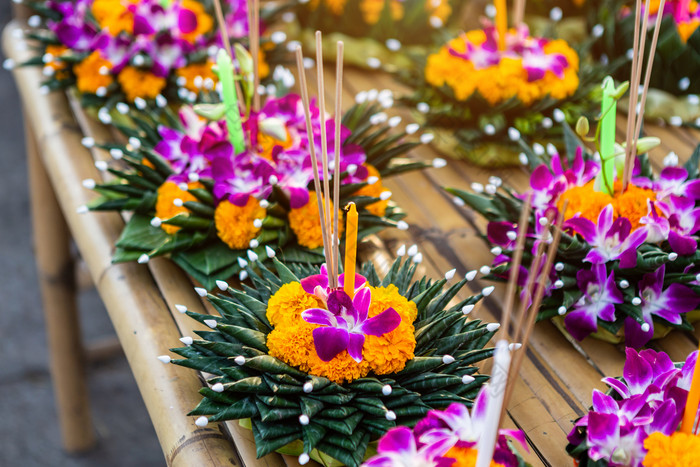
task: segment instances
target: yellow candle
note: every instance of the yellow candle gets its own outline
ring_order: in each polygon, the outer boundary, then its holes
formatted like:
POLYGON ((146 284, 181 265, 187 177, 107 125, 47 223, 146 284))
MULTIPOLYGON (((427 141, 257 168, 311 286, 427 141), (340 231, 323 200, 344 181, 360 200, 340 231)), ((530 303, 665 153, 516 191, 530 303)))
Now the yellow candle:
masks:
POLYGON ((505 50, 505 41, 507 29, 507 15, 506 0, 494 0, 494 5, 496 9, 496 15, 495 19, 497 32, 498 36, 498 46, 499 50, 505 50))
POLYGON ((357 245, 358 223, 358 214, 356 208, 355 203, 350 203, 347 213, 345 248, 344 279, 344 292, 352 298, 354 296, 355 282, 355 274, 357 245))
POLYGON ((681 432, 688 434, 692 434, 698 407, 700 404, 700 356, 696 362, 690 389, 685 408, 684 415, 681 426, 681 432))

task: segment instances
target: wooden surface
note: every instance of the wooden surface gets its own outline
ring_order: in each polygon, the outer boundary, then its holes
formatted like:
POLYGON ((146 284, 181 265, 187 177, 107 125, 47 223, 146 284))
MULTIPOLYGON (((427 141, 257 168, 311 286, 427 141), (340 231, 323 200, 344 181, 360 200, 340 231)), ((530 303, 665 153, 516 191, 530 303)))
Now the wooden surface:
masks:
MULTIPOLYGON (((178 337, 192 334, 195 322, 175 311, 174 304, 182 304, 197 312, 206 309, 185 275, 166 259, 154 259, 146 266, 134 264, 112 265, 110 260, 113 244, 124 222, 116 213, 77 215, 74 210, 94 195, 79 184, 83 178, 99 178, 93 161, 110 157, 101 151, 88 151, 78 144, 83 134, 93 136, 99 141, 109 141, 109 130, 77 111, 72 115, 62 94, 43 96, 37 91, 41 77, 38 68, 15 71, 28 118, 36 134, 40 152, 73 235, 110 314, 158 434, 166 459, 170 465, 297 465, 295 460, 272 454, 256 462, 250 433, 234 423, 197 428, 185 413, 197 404, 200 381, 191 370, 159 363, 155 357, 178 345, 178 337), (235 448, 225 436, 233 436, 235 448)), ((580 343, 570 342, 549 322, 539 323, 535 328, 504 424, 525 431, 531 448, 524 456, 535 466, 561 466, 572 465, 564 450, 573 419, 583 415, 590 402, 592 388, 604 389, 602 376, 622 374, 623 347, 589 339, 580 343)), ((523 189, 530 175, 522 168, 489 171, 450 159, 446 168, 403 175, 385 182, 400 206, 408 213, 409 231, 387 231, 364 248, 366 256, 386 265, 389 255, 403 245, 417 244, 423 255, 423 273, 437 279, 454 267, 459 277, 492 261, 492 255, 477 234, 485 223, 467 209, 455 205, 442 186, 469 189, 472 182, 485 183, 490 175, 500 176, 509 185, 523 189)), ((652 165, 658 173, 663 156, 673 149, 683 161, 688 158, 700 137, 697 131, 674 128, 648 127, 648 133, 662 138, 662 147, 652 152, 652 165)), ((346 69, 344 103, 346 109, 360 90, 398 87, 386 76, 346 69)), ((698 333, 672 332, 667 338, 652 343, 652 347, 666 351, 677 362, 697 348, 698 333)), ((499 321, 504 288, 498 287, 495 293, 481 303, 471 316, 489 321, 499 321)), ((10 25, 3 35, 6 55, 20 61, 28 55, 13 44, 10 25)), ((479 276, 461 294, 463 298, 491 285, 479 276)), ((438 155, 427 146, 421 146, 411 156, 430 160, 438 155)), ((333 79, 329 72, 326 84, 330 109, 333 79)), ((618 128, 624 131, 625 119, 620 117, 618 128)), ((390 114, 406 114, 392 108, 390 114)))

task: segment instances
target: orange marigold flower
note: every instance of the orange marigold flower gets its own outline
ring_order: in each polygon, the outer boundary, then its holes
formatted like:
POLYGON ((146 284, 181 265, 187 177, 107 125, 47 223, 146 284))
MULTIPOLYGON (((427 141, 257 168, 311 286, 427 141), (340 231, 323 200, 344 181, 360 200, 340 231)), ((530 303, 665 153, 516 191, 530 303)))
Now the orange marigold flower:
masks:
POLYGON ((89 93, 96 93, 98 89, 108 87, 113 81, 113 77, 108 73, 103 75, 101 72, 104 68, 111 69, 112 65, 109 61, 103 58, 98 51, 94 51, 80 63, 74 67, 74 72, 76 76, 76 86, 80 92, 89 93))
MULTIPOLYGON (((377 198, 386 190, 382 184, 382 179, 377 169, 373 166, 369 164, 365 164, 368 170, 368 178, 372 177, 376 177, 377 181, 362 188, 354 194, 358 196, 369 196, 377 198)), ((385 215, 388 204, 388 199, 386 200, 381 200, 366 206, 365 208, 371 213, 377 216, 381 217, 385 215)))
POLYGON ((341 384, 344 382, 351 382, 356 379, 366 376, 370 370, 368 361, 364 359, 359 363, 352 359, 346 349, 329 362, 325 362, 320 359, 317 354, 314 346, 309 350, 308 371, 311 374, 325 377, 334 382, 341 384))
MULTIPOLYGON (((362 0, 359 6, 361 12, 364 20, 366 23, 371 25, 376 24, 379 20, 387 2, 384 0, 362 0)), ((391 14, 393 20, 398 21, 403 17, 404 11, 402 3, 396 0, 390 0, 389 6, 391 14)))
MULTIPOLYGON (((156 207, 155 208, 157 217, 163 220, 169 219, 179 214, 190 212, 185 206, 175 206, 174 201, 179 198, 183 203, 190 201, 197 201, 196 197, 187 191, 182 190, 175 182, 166 181, 158 188, 157 193, 156 207)), ((167 234, 173 234, 180 230, 180 227, 162 223, 161 227, 167 234)), ((203 187, 200 183, 196 182, 187 184, 190 189, 203 187)))
POLYGON ((264 52, 261 47, 258 52, 258 74, 261 79, 265 79, 270 73, 270 68, 265 56, 264 52))
POLYGON ((396 286, 391 284, 386 287, 370 287, 372 294, 372 300, 369 312, 369 317, 375 316, 389 308, 393 308, 401 317, 401 322, 396 329, 379 337, 368 335, 363 348, 363 356, 373 372, 379 375, 394 373, 402 370, 405 366, 406 362, 414 358, 415 344, 415 330, 413 324, 417 316, 416 304, 408 300, 400 294, 396 286))
MULTIPOLYGON (((317 206, 318 203, 315 191, 309 192, 309 199, 308 203, 300 208, 295 208, 291 209, 288 215, 290 227, 295 234, 300 245, 310 249, 314 249, 323 245, 323 241, 320 218, 317 206)), ((341 214, 339 225, 340 235, 342 235, 344 228, 341 214)), ((332 203, 329 199, 331 214, 334 208, 332 203)))
POLYGON ((224 201, 220 202, 215 211, 215 223, 218 237, 232 249, 244 249, 248 247, 251 240, 255 238, 261 229, 261 227, 255 227, 254 222, 257 219, 263 219, 266 214, 266 210, 260 206, 259 201, 250 195, 247 202, 244 206, 238 206, 228 201, 224 201))
POLYGON ((195 14, 197 24, 195 30, 185 34, 183 34, 183 38, 189 42, 193 43, 201 36, 212 30, 214 22, 211 16, 207 14, 203 4, 197 1, 189 0, 183 0, 182 4, 182 8, 190 11, 195 14))
POLYGON ((695 435, 677 432, 667 436, 659 432, 656 432, 649 435, 644 442, 644 447, 648 451, 643 461, 643 467, 700 467, 700 456, 697 455, 700 451, 700 437, 695 435))
POLYGON ((683 42, 686 43, 690 37, 700 25, 700 20, 696 19, 688 22, 682 22, 677 24, 678 32, 683 42))
POLYGON ((415 304, 399 294, 396 286, 380 287, 371 287, 372 301, 368 316, 372 317, 391 307, 401 316, 401 324, 395 330, 380 337, 367 336, 363 350, 363 361, 355 362, 345 350, 329 362, 324 362, 318 357, 313 340, 313 329, 320 326, 307 323, 301 318, 301 314, 305 309, 324 306, 316 297, 305 292, 299 283, 290 283, 283 286, 269 300, 266 316, 275 329, 268 335, 267 344, 270 355, 313 375, 323 376, 337 383, 349 382, 365 376, 371 371, 377 374, 388 374, 402 370, 405 366, 406 362, 414 357, 415 339, 413 323, 417 316, 417 309, 415 304))
POLYGON ((452 12, 452 10, 449 1, 445 0, 431 0, 425 2, 425 9, 430 17, 436 17, 440 19, 444 24, 452 12))
POLYGON ((176 77, 181 77, 185 79, 184 87, 190 91, 196 93, 201 90, 194 85, 195 78, 199 77, 203 80, 210 78, 214 83, 218 83, 218 76, 212 71, 213 62, 209 61, 203 63, 193 63, 177 69, 175 71, 176 77))
MULTIPOLYGON (((478 454, 477 449, 454 446, 443 456, 455 459, 455 461, 450 467, 475 467, 478 454)), ((492 460, 489 465, 489 467, 502 467, 503 465, 492 460)))
POLYGON ((268 160, 273 161, 272 151, 276 146, 280 146, 285 150, 290 148, 293 146, 294 142, 288 130, 286 133, 286 137, 284 141, 280 140, 273 136, 258 131, 257 138, 258 154, 268 160))
POLYGON ((267 305, 266 316, 268 320, 273 327, 284 327, 304 322, 301 318, 301 314, 304 310, 323 306, 322 302, 316 296, 306 293, 299 282, 292 282, 282 286, 269 300, 267 305))
POLYGON ((594 190, 594 181, 591 181, 582 186, 575 186, 567 190, 560 196, 558 206, 561 209, 565 200, 569 201, 568 207, 564 215, 564 219, 569 219, 577 215, 596 223, 600 213, 606 206, 612 202, 612 198, 605 193, 594 190))
POLYGON ((309 328, 315 326, 302 322, 274 329, 268 334, 266 344, 269 350, 269 355, 275 357, 291 366, 297 367, 302 371, 310 373, 309 361, 311 352, 315 354, 312 332, 309 328))
POLYGON ((48 56, 52 57, 50 61, 45 62, 44 66, 50 68, 54 71, 54 77, 59 80, 64 79, 68 76, 68 64, 60 58, 69 50, 66 46, 54 44, 48 44, 45 49, 45 57, 48 56))
POLYGON ((131 4, 136 4, 140 0, 94 0, 92 4, 92 13, 100 26, 107 29, 110 34, 115 36, 122 32, 132 34, 134 20, 133 15, 127 7, 131 4))
MULTIPOLYGON (((340 15, 343 13, 345 5, 347 0, 323 0, 323 2, 328 9, 335 15, 340 15)), ((313 9, 319 8, 318 7, 320 0, 311 0, 309 4, 310 8, 313 9)))
POLYGON ((123 90, 126 95, 128 101, 132 102, 138 97, 145 99, 154 99, 162 90, 166 84, 166 78, 157 76, 149 71, 141 70, 132 66, 125 66, 118 75, 117 79, 123 90))
MULTIPOLYGON (((632 225, 632 230, 637 229, 640 225, 639 220, 648 214, 648 200, 655 201, 656 197, 654 190, 642 188, 630 184, 625 192, 617 194, 613 199, 612 203, 618 217, 625 217, 629 219, 632 225)), ((621 183, 616 183, 616 190, 618 186, 621 190, 621 183)))
POLYGON ((623 217, 628 218, 634 230, 640 227, 640 219, 648 214, 647 200, 656 200, 655 194, 652 190, 638 187, 630 184, 625 192, 621 191, 622 185, 620 181, 616 181, 614 185, 614 196, 594 190, 594 180, 584 185, 572 187, 563 193, 559 200, 559 208, 563 206, 564 200, 570 200, 564 219, 569 219, 577 214, 596 223, 600 212, 609 204, 613 205, 614 218, 623 217))

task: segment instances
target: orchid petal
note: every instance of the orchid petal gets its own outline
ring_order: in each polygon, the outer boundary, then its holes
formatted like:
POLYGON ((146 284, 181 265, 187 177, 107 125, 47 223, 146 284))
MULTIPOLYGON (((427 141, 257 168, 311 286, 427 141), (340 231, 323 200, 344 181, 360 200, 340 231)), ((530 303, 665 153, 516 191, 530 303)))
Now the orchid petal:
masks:
POLYGON ((365 321, 361 326, 362 332, 367 335, 379 336, 392 331, 398 327, 401 321, 401 316, 392 308, 388 308, 378 315, 365 321))
POLYGON ((349 334, 347 330, 331 327, 321 327, 313 330, 312 333, 316 352, 320 359, 325 362, 329 362, 348 347, 349 339, 349 334))

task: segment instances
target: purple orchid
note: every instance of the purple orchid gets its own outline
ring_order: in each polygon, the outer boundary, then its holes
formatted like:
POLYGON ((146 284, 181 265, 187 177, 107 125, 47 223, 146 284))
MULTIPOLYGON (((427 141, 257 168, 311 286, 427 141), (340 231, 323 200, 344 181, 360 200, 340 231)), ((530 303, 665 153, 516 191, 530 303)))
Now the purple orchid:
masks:
POLYGON ((688 198, 673 195, 668 196, 668 203, 659 203, 659 207, 668 219, 670 230, 668 236, 668 240, 673 251, 681 255, 693 255, 697 249, 697 239, 694 235, 700 228, 700 208, 695 208, 695 201, 688 198))
POLYGON ((496 245, 508 250, 514 250, 516 245, 517 233, 518 228, 516 224, 506 221, 493 221, 488 223, 486 232, 488 241, 492 244, 496 245))
POLYGON ((610 396, 594 389, 592 398, 593 402, 590 412, 576 422, 575 427, 569 435, 569 441, 575 445, 586 443, 590 459, 594 461, 602 459, 612 466, 641 467, 645 453, 644 441, 649 434, 659 432, 669 435, 676 430, 682 419, 697 352, 690 355, 681 370, 677 368, 666 354, 649 349, 638 352, 628 347, 623 372, 624 380, 610 377, 603 379, 615 392, 610 396), (582 428, 587 431, 582 435, 582 428))
POLYGON ((597 225, 589 220, 581 217, 575 217, 565 221, 565 227, 570 228, 580 234, 592 247, 583 261, 595 264, 605 263, 619 259, 621 268, 636 267, 637 257, 636 249, 646 240, 647 233, 646 229, 637 229, 631 233, 631 222, 626 218, 620 217, 613 222, 613 205, 607 205, 599 214, 597 225))
MULTIPOLYGON (((247 37, 249 33, 248 12, 248 5, 246 0, 227 0, 229 13, 225 16, 225 21, 228 27, 228 31, 229 37, 236 39, 247 37)), ((264 29, 260 28, 261 32, 264 29)))
MULTIPOLYGON (((427 417, 417 425, 415 431, 420 442, 431 446, 431 453, 448 459, 445 455, 452 447, 471 448, 475 449, 486 425, 486 409, 489 402, 488 387, 484 386, 480 391, 475 400, 470 414, 465 405, 454 403, 443 411, 434 410, 429 412, 427 417)), ((498 441, 493 458, 503 465, 509 467, 518 465, 517 458, 509 449, 502 449, 508 443, 500 443, 507 437, 517 441, 524 449, 528 449, 524 434, 519 430, 499 429, 498 441)))
POLYGON ((663 200, 670 195, 683 196, 696 200, 700 199, 700 180, 694 179, 691 180, 686 169, 681 167, 665 167, 659 175, 658 179, 653 181, 645 177, 637 177, 633 179, 633 183, 637 186, 652 189, 656 192, 656 199, 663 200))
POLYGON ((643 447, 643 442, 647 435, 642 428, 632 428, 628 430, 622 430, 620 418, 616 415, 596 412, 591 412, 588 419, 588 454, 592 461, 605 460, 612 466, 629 466, 640 467, 646 453, 643 447))
POLYGON ((665 289, 663 287, 665 271, 665 264, 652 273, 645 274, 639 284, 639 293, 642 301, 640 306, 645 326, 641 325, 635 319, 628 317, 625 321, 625 329, 626 343, 633 347, 640 347, 650 340, 654 332, 653 315, 679 326, 682 322, 681 315, 695 309, 700 302, 700 298, 688 287, 677 283, 673 283, 665 289))
POLYGON ((648 200, 648 214, 640 219, 640 224, 644 225, 647 233, 646 242, 649 243, 660 243, 668 239, 670 231, 670 224, 667 218, 659 215, 657 208, 658 203, 648 200))
POLYGON ((400 426, 391 429, 380 439, 377 448, 377 454, 362 465, 366 467, 419 467, 434 466, 445 467, 449 466, 452 462, 443 461, 440 463, 434 463, 428 454, 429 445, 424 445, 419 449, 418 444, 411 429, 405 426, 400 426))
MULTIPOLYGON (((388 431, 379 441, 378 454, 364 463, 362 467, 447 467, 455 464, 455 459, 446 454, 454 447, 475 449, 486 424, 486 410, 489 400, 488 390, 485 385, 476 397, 471 413, 463 404, 452 403, 444 410, 430 410, 426 417, 418 422, 412 432, 408 427, 398 427, 388 431)), ((518 430, 500 429, 492 461, 505 467, 515 467, 519 465, 518 459, 509 446, 507 438, 517 441, 524 449, 528 449, 523 431, 518 430)))
POLYGON ((185 133, 165 126, 158 126, 158 132, 162 139, 154 146, 154 151, 169 162, 174 172, 169 179, 177 183, 197 180, 204 177, 208 178, 212 177, 211 166, 214 158, 230 158, 233 152, 233 148, 228 139, 224 122, 214 122, 207 125, 202 119, 198 117, 190 107, 183 107, 179 114, 185 133))
POLYGON ((246 204, 250 196, 260 199, 266 199, 272 191, 274 180, 278 179, 278 175, 270 161, 256 155, 245 153, 232 158, 223 156, 215 157, 212 162, 212 173, 214 177, 214 185, 213 192, 216 199, 227 199, 238 207, 246 204))
MULTIPOLYGON (((534 209, 542 210, 552 207, 563 192, 572 187, 584 185, 594 178, 600 169, 600 165, 592 161, 584 161, 582 148, 578 147, 573 161, 570 168, 566 159, 562 157, 557 153, 552 156, 551 164, 541 164, 533 170, 530 179, 530 185, 533 196, 532 204, 534 209)), ((518 197, 525 200, 529 195, 529 191, 518 197)))
POLYGON ((312 334, 316 351, 320 359, 327 363, 346 349, 350 355, 357 363, 363 360, 362 349, 367 335, 381 336, 392 331, 398 327, 401 321, 400 315, 392 308, 388 308, 372 318, 368 318, 371 301, 371 290, 365 287, 356 292, 353 298, 349 296, 341 289, 334 290, 328 295, 327 305, 328 309, 318 308, 307 309, 300 315, 306 322, 323 326, 313 330, 312 334))
POLYGON ((591 270, 581 270, 577 272, 577 283, 579 288, 583 293, 580 299, 573 305, 573 310, 565 316, 565 325, 567 330, 576 340, 581 340, 597 330, 597 320, 601 319, 610 322, 615 322, 615 305, 624 302, 623 297, 615 282, 614 271, 608 276, 605 264, 594 264, 591 270))
POLYGON ((51 1, 47 2, 47 6, 61 15, 61 19, 57 21, 47 21, 48 28, 55 34, 57 39, 64 45, 77 52, 87 52, 91 51, 97 32, 93 25, 87 19, 87 14, 91 8, 91 0, 78 0, 74 2, 60 1, 51 1))
MULTIPOLYGON (((320 274, 312 275, 301 280, 301 284, 304 291, 309 294, 314 295, 320 299, 326 305, 331 290, 329 286, 329 281, 327 268, 325 262, 320 268, 320 274)), ((355 276, 355 294, 362 288, 367 285, 367 281, 365 277, 356 273, 355 276)), ((340 288, 344 287, 345 274, 341 273, 338 277, 338 283, 340 288)))

